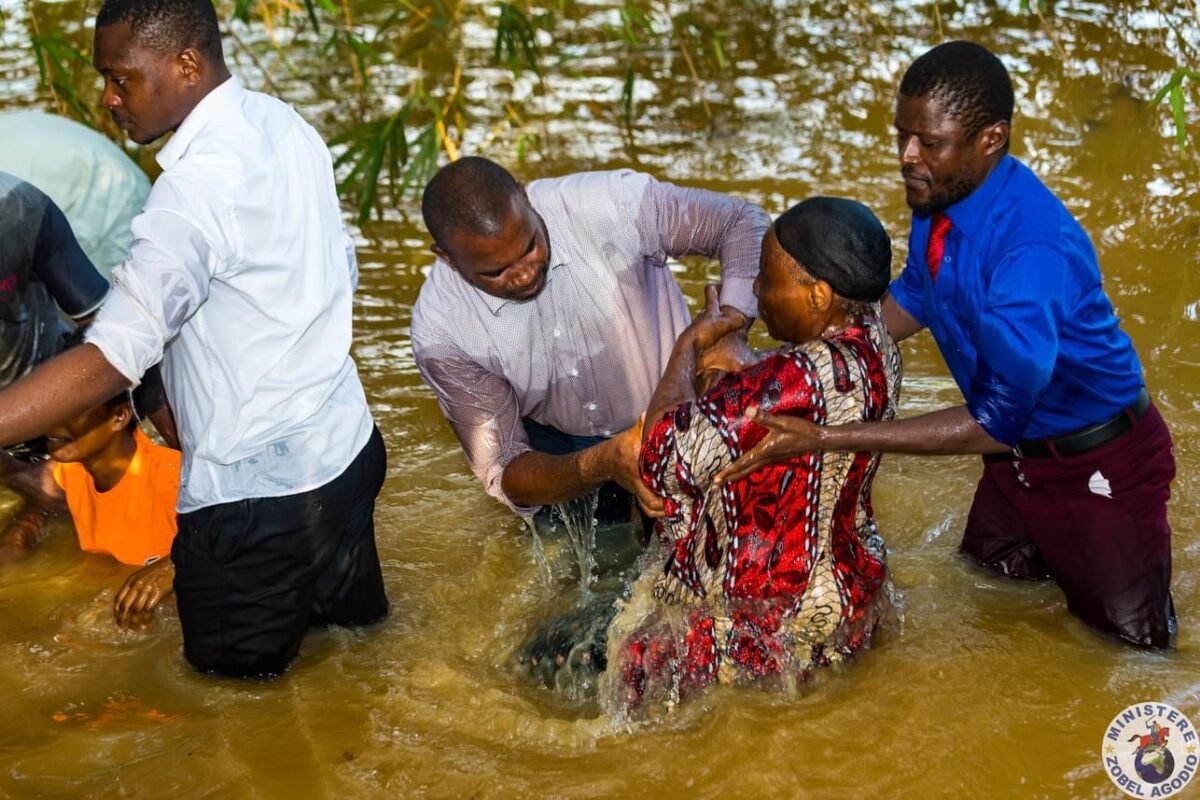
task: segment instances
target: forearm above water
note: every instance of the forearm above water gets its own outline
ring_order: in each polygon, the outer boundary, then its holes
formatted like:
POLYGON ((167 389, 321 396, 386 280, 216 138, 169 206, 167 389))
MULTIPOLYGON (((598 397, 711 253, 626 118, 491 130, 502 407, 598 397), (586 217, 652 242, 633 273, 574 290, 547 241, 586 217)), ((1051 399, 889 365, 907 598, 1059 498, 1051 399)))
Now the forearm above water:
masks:
POLYGON ((1008 452, 1011 448, 993 438, 974 419, 965 407, 956 407, 909 418, 887 422, 870 422, 826 427, 821 429, 820 442, 822 451, 867 451, 929 455, 985 454, 1008 452))
POLYGON ((111 398, 130 386, 130 382, 108 362, 99 349, 92 345, 85 345, 69 350, 40 365, 29 374, 0 391, 0 447, 32 439, 111 398))
POLYGON ((514 459, 504 471, 501 483, 502 492, 513 502, 525 506, 536 506, 560 503, 590 491, 613 479, 615 475, 615 440, 609 440, 572 454, 559 456, 533 451, 526 452, 514 459))

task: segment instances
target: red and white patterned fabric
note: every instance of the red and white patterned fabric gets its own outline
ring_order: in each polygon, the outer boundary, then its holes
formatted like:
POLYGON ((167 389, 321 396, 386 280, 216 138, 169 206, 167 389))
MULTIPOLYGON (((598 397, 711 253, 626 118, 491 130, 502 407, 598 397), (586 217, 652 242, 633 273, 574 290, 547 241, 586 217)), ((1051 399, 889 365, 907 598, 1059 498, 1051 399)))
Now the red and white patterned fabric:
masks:
POLYGON ((891 599, 884 544, 874 521, 869 493, 880 455, 873 453, 810 453, 763 469, 718 489, 711 484, 715 474, 762 439, 767 430, 745 418, 744 411, 753 405, 773 414, 799 416, 821 425, 894 418, 901 375, 900 352, 874 316, 866 324, 851 326, 830 337, 780 351, 740 373, 731 374, 698 400, 680 405, 655 422, 640 456, 643 481, 664 499, 667 517, 659 523, 663 568, 640 579, 614 621, 608 652, 628 708, 653 699, 671 705, 713 682, 743 682, 777 674, 805 678, 811 668, 843 660, 866 645, 891 599))

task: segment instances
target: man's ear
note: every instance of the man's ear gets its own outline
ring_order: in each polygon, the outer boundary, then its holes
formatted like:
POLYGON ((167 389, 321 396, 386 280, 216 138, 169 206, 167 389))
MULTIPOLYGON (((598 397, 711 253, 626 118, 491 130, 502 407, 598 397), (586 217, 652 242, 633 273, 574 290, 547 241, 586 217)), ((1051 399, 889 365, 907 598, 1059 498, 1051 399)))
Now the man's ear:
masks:
POLYGON ((444 261, 451 266, 456 268, 452 258, 449 253, 435 242, 431 245, 430 249, 435 255, 435 256, 444 261))
POLYGON ((199 84, 203 76, 204 70, 204 60, 194 48, 186 48, 177 57, 177 65, 181 78, 187 87, 192 88, 199 84))
POLYGON ((1003 151, 1008 144, 1010 135, 1010 124, 1004 120, 987 126, 980 131, 979 138, 986 157, 1003 151))
POLYGON ((131 402, 123 402, 117 406, 114 410, 111 418, 113 430, 122 430, 128 427, 133 420, 133 411, 131 402))

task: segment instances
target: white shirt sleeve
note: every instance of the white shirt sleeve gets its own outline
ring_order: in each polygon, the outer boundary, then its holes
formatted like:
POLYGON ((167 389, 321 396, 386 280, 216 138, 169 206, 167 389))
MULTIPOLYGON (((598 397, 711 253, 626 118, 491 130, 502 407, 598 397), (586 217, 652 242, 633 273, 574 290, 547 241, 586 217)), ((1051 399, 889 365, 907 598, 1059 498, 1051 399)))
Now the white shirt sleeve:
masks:
POLYGON ((419 334, 412 336, 414 358, 425 383, 434 390, 440 408, 459 440, 469 466, 489 494, 521 516, 537 512, 537 507, 522 506, 503 492, 502 482, 504 471, 519 456, 531 450, 522 421, 515 391, 503 377, 492 373, 469 359, 443 335, 438 343, 426 345, 419 334))
POLYGON ((173 211, 157 208, 139 215, 133 222, 134 241, 128 259, 113 272, 113 288, 84 339, 99 348, 109 363, 136 386, 144 373, 162 358, 165 345, 174 338, 185 323, 207 299, 212 278, 220 269, 220 261, 209 241, 196 226, 173 211))
POLYGON ((346 252, 350 275, 352 291, 357 292, 359 281, 359 274, 357 260, 355 243, 353 238, 343 223, 342 229, 344 240, 344 247, 346 252))

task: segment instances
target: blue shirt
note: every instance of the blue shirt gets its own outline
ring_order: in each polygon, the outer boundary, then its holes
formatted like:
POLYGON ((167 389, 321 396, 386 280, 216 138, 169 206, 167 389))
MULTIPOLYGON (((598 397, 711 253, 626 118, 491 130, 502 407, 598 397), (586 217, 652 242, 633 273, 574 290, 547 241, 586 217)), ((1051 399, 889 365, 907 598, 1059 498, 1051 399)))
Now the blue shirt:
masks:
POLYGON ((1024 165, 1007 155, 971 195, 945 211, 952 224, 936 281, 932 281, 926 260, 931 218, 913 215, 907 265, 889 289, 898 304, 931 332, 976 421, 995 439, 1011 446, 1018 441, 1061 435, 1105 421, 1133 403, 1144 382, 1141 366, 1128 335, 1123 332, 1103 288, 1095 251, 1086 233, 1057 197, 1024 165))

